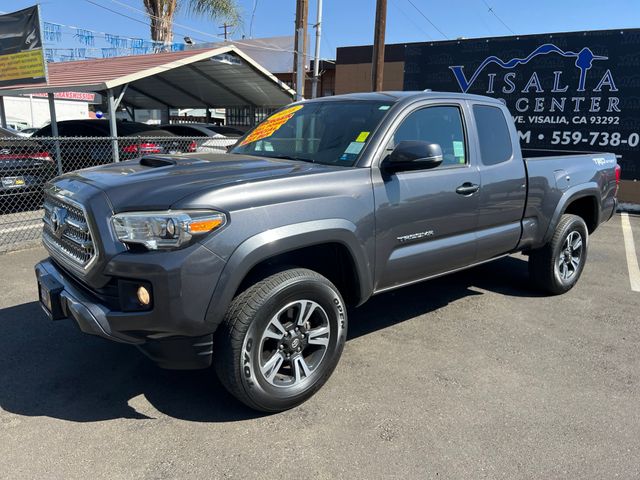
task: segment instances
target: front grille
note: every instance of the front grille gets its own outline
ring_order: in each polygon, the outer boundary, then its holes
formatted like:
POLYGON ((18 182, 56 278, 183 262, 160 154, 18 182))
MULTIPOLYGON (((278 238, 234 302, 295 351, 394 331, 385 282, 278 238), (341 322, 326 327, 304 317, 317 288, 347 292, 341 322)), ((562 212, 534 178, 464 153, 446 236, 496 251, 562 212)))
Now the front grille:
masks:
POLYGON ((53 255, 62 261, 66 261, 76 267, 86 268, 96 255, 96 251, 88 223, 82 207, 68 200, 54 196, 47 192, 44 199, 43 238, 44 242, 50 249, 53 255))

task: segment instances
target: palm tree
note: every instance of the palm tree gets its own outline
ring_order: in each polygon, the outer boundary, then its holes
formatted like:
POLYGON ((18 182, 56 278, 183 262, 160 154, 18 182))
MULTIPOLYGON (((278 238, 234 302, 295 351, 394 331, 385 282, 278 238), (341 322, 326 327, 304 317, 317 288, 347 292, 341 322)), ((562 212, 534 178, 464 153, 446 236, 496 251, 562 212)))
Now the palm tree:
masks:
POLYGON ((207 17, 214 19, 221 18, 227 20, 232 24, 237 25, 240 20, 240 12, 236 0, 143 0, 146 11, 150 18, 150 27, 152 40, 162 42, 166 44, 173 42, 173 19, 175 14, 180 8, 185 7, 192 15, 207 17))

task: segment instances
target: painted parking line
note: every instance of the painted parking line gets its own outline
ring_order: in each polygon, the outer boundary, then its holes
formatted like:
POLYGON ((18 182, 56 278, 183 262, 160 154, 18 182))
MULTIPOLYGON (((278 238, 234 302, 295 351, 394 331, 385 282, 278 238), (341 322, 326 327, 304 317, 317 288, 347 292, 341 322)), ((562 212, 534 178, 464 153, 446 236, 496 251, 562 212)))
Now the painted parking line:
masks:
POLYGON ((629 277, 632 291, 640 292, 640 268, 638 263, 631 224, 629 219, 629 215, 624 211, 621 215, 621 219, 626 255, 626 259, 629 273, 629 277))
POLYGON ((41 222, 40 222, 29 225, 26 225, 17 227, 5 228, 0 228, 0 235, 2 234, 15 232, 20 231, 29 230, 39 228, 41 227, 41 222))

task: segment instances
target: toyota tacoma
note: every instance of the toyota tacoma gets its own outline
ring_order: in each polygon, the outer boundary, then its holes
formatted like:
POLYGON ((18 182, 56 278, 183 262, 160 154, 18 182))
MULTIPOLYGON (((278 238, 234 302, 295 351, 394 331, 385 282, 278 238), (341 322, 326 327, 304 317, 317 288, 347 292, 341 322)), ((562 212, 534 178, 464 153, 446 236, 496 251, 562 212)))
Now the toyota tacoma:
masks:
POLYGON ((69 173, 50 181, 45 188, 43 242, 50 256, 35 266, 41 304, 51 320, 71 318, 83 332, 137 347, 164 368, 206 368, 213 364, 222 384, 237 398, 254 409, 273 412, 288 409, 308 399, 329 378, 341 355, 347 334, 348 308, 361 305, 374 295, 484 263, 518 251, 527 254, 532 284, 551 294, 565 293, 576 284, 586 263, 589 235, 614 214, 620 171, 613 153, 566 154, 521 150, 517 132, 506 107, 495 99, 463 94, 427 92, 382 92, 339 96, 299 102, 283 108, 243 136, 228 153, 150 156, 69 173))

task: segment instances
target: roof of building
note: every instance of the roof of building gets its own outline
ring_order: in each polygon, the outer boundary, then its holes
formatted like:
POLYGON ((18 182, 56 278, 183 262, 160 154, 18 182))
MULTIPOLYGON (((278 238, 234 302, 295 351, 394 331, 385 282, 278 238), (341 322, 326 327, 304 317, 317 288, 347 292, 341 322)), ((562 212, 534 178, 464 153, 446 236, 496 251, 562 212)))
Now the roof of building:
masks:
POLYGON ((305 100, 305 102, 350 101, 375 101, 395 103, 407 99, 424 99, 428 100, 451 99, 466 100, 487 103, 501 103, 500 100, 486 96, 466 93, 423 90, 425 91, 390 91, 368 92, 360 92, 343 94, 327 97, 321 97, 309 100, 305 100))
POLYGON ((243 106, 247 105, 277 107, 291 102, 295 92, 246 54, 232 44, 215 48, 193 49, 183 51, 55 63, 48 63, 48 82, 34 85, 17 85, 0 88, 0 95, 66 91, 88 91, 99 92, 113 89, 115 96, 121 96, 125 104, 138 108, 190 107, 194 108, 243 106))

